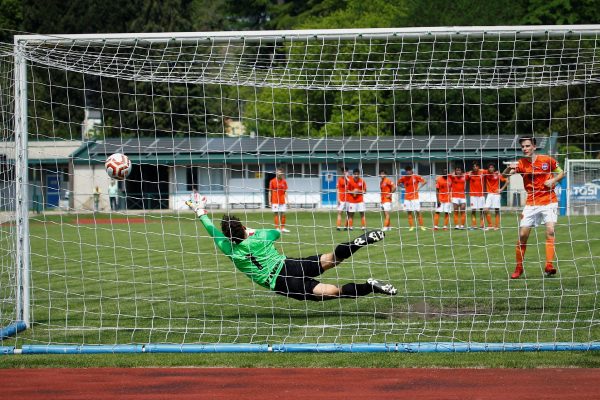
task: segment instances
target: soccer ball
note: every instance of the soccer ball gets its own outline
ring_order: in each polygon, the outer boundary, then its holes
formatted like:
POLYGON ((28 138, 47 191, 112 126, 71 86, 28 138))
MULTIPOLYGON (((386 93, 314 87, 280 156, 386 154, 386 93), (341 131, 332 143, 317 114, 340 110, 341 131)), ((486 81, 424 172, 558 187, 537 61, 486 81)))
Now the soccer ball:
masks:
POLYGON ((131 162, 127 156, 123 154, 119 153, 115 153, 108 157, 105 163, 105 168, 107 173, 111 178, 121 180, 125 179, 129 174, 131 170, 131 162))

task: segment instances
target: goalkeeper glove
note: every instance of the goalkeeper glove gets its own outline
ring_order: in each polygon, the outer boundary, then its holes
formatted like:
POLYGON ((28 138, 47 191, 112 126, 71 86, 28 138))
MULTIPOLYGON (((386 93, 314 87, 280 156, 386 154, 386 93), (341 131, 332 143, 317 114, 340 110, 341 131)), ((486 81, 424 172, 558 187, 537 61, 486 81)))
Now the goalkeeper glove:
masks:
POLYGON ((206 204, 207 201, 205 196, 202 196, 199 202, 194 202, 190 200, 186 201, 185 204, 199 217, 207 214, 207 212, 205 208, 206 204))

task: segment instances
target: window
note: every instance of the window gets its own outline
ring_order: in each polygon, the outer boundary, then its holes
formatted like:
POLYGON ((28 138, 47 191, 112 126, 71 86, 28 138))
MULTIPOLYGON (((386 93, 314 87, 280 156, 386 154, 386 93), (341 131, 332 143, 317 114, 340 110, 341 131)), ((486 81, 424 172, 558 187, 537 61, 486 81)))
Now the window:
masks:
POLYGON ((431 165, 428 163, 419 162, 418 164, 417 162, 417 173, 422 176, 426 176, 431 175, 431 165))
POLYGON ((362 165, 362 176, 365 177, 378 176, 378 171, 376 171, 376 164, 372 163, 365 163, 363 164, 362 165))
POLYGON ((304 164, 304 177, 318 177, 319 175, 319 164, 314 164, 310 163, 312 164, 304 164))
POLYGON ((197 168, 195 167, 190 167, 186 168, 186 190, 188 191, 192 191, 194 187, 198 190, 197 183, 198 185, 197 178, 197 168))
POLYGON ((234 179, 243 179, 247 178, 248 171, 246 166, 245 166, 241 164, 234 164, 230 166, 230 170, 231 178, 234 179))
POLYGON ((201 166, 197 167, 198 183, 198 191, 201 193, 220 192, 224 192, 224 170, 223 166, 216 166, 212 165, 210 166, 201 166))
POLYGON ((379 171, 384 170, 386 171, 388 176, 394 176, 395 174, 395 172, 394 163, 390 162, 384 162, 386 163, 380 162, 379 165, 379 170, 377 171, 379 174, 379 171))

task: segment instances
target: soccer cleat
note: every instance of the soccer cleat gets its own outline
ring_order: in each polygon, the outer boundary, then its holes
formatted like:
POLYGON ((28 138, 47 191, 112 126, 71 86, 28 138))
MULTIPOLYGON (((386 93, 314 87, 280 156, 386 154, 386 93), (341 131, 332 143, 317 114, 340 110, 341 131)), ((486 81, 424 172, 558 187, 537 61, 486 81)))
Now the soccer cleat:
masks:
POLYGON ((366 237, 367 244, 370 244, 383 240, 385 236, 385 233, 381 230, 373 230, 375 231, 368 232, 362 235, 366 237))
POLYGON ((415 230, 415 227, 410 227, 409 230, 409 232, 411 232, 415 230))
POLYGON ((544 272, 547 277, 550 277, 556 274, 557 270, 553 266, 551 263, 547 263, 545 268, 545 272, 544 272))
POLYGON ((425 231, 428 229, 426 227, 422 226, 420 227, 421 231, 425 231))
POLYGON ((523 267, 518 265, 519 266, 516 266, 515 270, 511 276, 511 279, 517 279, 522 275, 524 271, 523 267))
POLYGON ((281 230, 279 231, 286 233, 292 232, 291 231, 285 228, 281 228, 281 230))
POLYGON ((396 295, 397 293, 397 289, 391 284, 383 284, 373 278, 368 278, 367 283, 371 285, 373 289, 373 292, 382 294, 391 295, 396 295))
POLYGON ((447 231, 448 229, 447 225, 446 227, 445 225, 443 228, 444 231, 447 231))

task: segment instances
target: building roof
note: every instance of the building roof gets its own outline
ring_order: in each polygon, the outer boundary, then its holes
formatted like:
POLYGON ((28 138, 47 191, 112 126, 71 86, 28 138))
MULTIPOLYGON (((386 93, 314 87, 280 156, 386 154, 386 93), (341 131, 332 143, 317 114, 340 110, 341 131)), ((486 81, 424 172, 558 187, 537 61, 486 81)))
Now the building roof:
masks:
MULTIPOLYGON (((235 163, 244 162, 276 163, 281 162, 313 162, 355 160, 400 159, 424 160, 435 159, 444 160, 494 158, 515 158, 521 155, 517 135, 487 135, 479 136, 447 135, 449 136, 381 137, 284 138, 210 136, 189 138, 135 138, 125 139, 117 138, 83 143, 81 147, 72 153, 74 163, 104 162, 108 155, 115 153, 125 153, 135 163, 195 164, 221 162, 235 163)), ((546 154, 555 140, 555 136, 538 138, 538 151, 546 154)))
MULTIPOLYGON (((30 164, 47 164, 68 163, 72 154, 80 149, 83 142, 79 140, 55 140, 51 141, 28 141, 28 159, 30 164)), ((7 160, 14 160, 15 156, 16 146, 14 141, 7 141, 5 142, 0 142, 0 155, 4 156, 7 160)))

